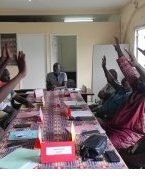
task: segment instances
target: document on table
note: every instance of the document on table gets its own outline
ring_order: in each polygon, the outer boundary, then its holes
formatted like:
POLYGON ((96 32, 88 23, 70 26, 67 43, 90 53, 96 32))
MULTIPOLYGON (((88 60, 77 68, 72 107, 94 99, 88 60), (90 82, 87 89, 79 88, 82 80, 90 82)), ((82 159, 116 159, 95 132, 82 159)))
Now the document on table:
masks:
POLYGON ((36 167, 37 166, 38 166, 40 158, 40 154, 39 150, 35 150, 29 149, 19 148, 7 155, 1 159, 0 160, 0 168, 7 169, 32 169, 36 167))
POLYGON ((64 103, 68 106, 78 106, 86 104, 84 101, 64 101, 64 103))
POLYGON ((92 117, 93 115, 91 111, 71 111, 71 116, 74 117, 92 117))

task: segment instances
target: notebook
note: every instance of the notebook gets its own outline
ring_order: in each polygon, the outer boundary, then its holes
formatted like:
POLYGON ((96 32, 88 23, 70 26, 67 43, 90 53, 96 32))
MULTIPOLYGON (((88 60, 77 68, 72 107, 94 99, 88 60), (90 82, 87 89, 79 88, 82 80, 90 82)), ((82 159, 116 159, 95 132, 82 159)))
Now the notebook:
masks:
POLYGON ((19 148, 17 149, 4 157, 5 158, 0 159, 0 168, 7 169, 32 169, 39 165, 40 152, 39 150, 35 150, 22 148, 19 148))
POLYGON ((25 130, 21 131, 14 131, 10 132, 10 134, 8 140, 19 140, 30 139, 34 139, 38 138, 38 130, 25 130))

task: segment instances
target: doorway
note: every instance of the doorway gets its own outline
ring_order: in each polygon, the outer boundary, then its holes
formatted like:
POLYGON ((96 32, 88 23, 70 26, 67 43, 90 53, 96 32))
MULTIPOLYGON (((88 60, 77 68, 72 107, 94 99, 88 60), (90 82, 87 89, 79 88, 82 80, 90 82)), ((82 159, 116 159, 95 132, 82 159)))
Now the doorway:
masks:
POLYGON ((62 67, 62 71, 66 72, 68 78, 67 87, 70 88, 76 88, 77 86, 77 36, 75 35, 52 35, 51 40, 51 72, 53 69, 53 64, 57 62, 59 62, 60 63, 62 67))

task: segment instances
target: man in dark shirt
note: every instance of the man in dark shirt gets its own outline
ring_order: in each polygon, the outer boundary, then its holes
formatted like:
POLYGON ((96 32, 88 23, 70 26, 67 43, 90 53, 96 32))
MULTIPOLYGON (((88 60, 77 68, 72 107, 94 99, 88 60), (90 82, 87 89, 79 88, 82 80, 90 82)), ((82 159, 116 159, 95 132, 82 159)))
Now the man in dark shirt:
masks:
POLYGON ((53 72, 51 72, 47 74, 46 83, 47 90, 53 90, 57 88, 66 88, 67 82, 67 76, 65 72, 61 72, 61 67, 59 63, 55 63, 53 66, 53 72))

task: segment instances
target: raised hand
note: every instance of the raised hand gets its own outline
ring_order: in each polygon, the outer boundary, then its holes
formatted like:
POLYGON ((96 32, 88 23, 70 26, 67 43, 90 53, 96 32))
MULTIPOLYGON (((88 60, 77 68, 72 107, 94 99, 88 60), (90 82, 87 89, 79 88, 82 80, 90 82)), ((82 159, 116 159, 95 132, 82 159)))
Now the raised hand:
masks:
POLYGON ((5 46, 3 46, 1 54, 1 58, 12 58, 13 57, 13 53, 12 53, 8 44, 5 44, 5 46))
POLYGON ((129 63, 130 63, 132 67, 136 67, 138 64, 138 63, 135 57, 131 52, 126 49, 128 48, 123 49, 126 51, 130 58, 129 63))
POLYGON ((6 44, 6 54, 7 58, 13 58, 14 55, 13 54, 8 44, 6 44))
POLYGON ((0 65, 4 64, 4 62, 7 62, 7 64, 12 57, 13 59, 13 55, 12 52, 11 52, 9 47, 8 44, 4 44, 6 45, 2 48, 0 60, 0 65))
POLYGON ((106 56, 104 55, 102 59, 102 67, 106 67, 106 56))
POLYGON ((19 73, 24 77, 26 74, 26 67, 25 58, 25 54, 21 51, 19 51, 17 60, 18 70, 19 68, 19 73))
POLYGON ((114 37, 115 41, 115 43, 114 47, 117 52, 119 57, 123 56, 123 54, 120 47, 119 41, 117 37, 114 37))
POLYGON ((145 50, 140 49, 142 48, 136 48, 142 53, 145 57, 145 50))

